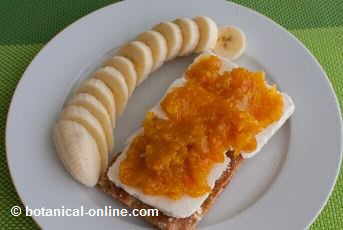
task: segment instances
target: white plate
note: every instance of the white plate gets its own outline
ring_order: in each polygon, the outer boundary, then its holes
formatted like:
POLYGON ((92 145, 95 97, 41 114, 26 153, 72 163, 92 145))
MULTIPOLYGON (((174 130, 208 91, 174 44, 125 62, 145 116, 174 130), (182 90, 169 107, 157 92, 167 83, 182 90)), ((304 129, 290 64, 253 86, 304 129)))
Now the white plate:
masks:
MULTIPOLYGON (((272 139, 256 157, 246 161, 213 208, 199 226, 214 229, 303 229, 311 223, 326 201, 335 182, 341 158, 341 120, 336 98, 324 72, 316 60, 300 42, 285 30, 267 18, 241 6, 221 0, 202 1, 196 0, 179 1, 140 0, 127 0, 96 11, 72 24, 50 41, 35 58, 25 72, 16 90, 9 112, 6 134, 7 156, 11 174, 18 192, 24 203, 31 208, 76 208, 83 205, 87 208, 100 208, 106 205, 114 207, 123 207, 96 189, 84 187, 75 182, 64 169, 56 156, 51 140, 51 129, 67 96, 75 82, 94 69, 94 64, 110 50, 132 39, 140 32, 145 31, 158 22, 183 16, 210 15, 221 25, 233 24, 243 29, 248 37, 248 49, 238 63, 249 68, 265 70, 270 80, 275 82, 295 100, 296 111, 290 120, 272 139)), ((127 110, 120 120, 116 133, 117 151, 122 148, 124 139, 138 127, 146 111, 156 103, 173 80, 180 76, 193 57, 186 57, 167 63, 139 87, 130 100, 127 110)), ((85 217, 33 217, 43 229, 136 229, 150 227, 137 217, 85 217)))

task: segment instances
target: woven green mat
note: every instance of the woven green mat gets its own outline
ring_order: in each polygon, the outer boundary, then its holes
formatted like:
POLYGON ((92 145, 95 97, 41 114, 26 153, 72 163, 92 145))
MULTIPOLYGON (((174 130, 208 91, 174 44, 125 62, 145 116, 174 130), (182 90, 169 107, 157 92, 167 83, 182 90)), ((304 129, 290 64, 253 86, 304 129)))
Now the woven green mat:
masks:
MULTIPOLYGON (((9 104, 17 83, 26 67, 46 42, 50 39, 59 31, 74 21, 90 12, 116 1, 104 0, 80 0, 76 1, 64 0, 48 0, 44 1, 32 0, 28 1, 18 0, 1 0, 0 6, 0 118, 0 229, 39 229, 32 219, 23 215, 16 217, 10 216, 10 208, 15 205, 22 205, 16 193, 10 177, 6 161, 5 148, 5 123, 9 104)), ((343 102, 343 0, 330 0, 326 1, 316 0, 286 0, 282 1, 274 0, 235 0, 233 1, 254 9, 268 16, 286 28, 303 42, 317 58, 326 71, 333 85, 342 107, 343 102)), ((335 188, 325 208, 311 227, 312 230, 323 229, 343 229, 343 175, 342 170, 335 188)))

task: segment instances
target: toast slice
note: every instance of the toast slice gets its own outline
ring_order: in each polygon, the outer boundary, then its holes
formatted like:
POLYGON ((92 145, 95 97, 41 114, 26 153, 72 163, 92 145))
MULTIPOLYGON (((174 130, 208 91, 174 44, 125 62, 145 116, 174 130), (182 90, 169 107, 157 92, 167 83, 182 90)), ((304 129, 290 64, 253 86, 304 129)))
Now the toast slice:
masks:
MULTIPOLYGON (((212 206, 215 202, 216 198, 220 195, 224 188, 228 185, 236 171, 244 160, 240 154, 236 159, 232 156, 232 152, 227 152, 226 154, 231 160, 229 167, 224 171, 220 178, 216 181, 215 185, 207 199, 203 203, 200 209, 190 216, 186 218, 177 218, 165 215, 160 211, 158 216, 142 216, 146 221, 153 225, 157 228, 163 230, 187 230, 196 229, 196 225, 212 206)), ((105 173, 99 181, 98 186, 102 191, 110 195, 114 199, 119 201, 125 205, 132 209, 150 209, 154 207, 148 205, 135 198, 119 187, 118 187, 108 179, 107 173, 105 173)), ((113 164, 116 159, 116 156, 112 162, 113 164)))

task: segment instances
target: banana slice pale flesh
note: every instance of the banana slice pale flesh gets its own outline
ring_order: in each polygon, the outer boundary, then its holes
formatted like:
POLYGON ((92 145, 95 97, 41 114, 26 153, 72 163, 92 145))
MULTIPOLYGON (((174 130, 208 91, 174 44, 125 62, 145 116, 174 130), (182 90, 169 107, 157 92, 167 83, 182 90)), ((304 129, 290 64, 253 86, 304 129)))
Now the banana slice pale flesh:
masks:
POLYGON ((153 58, 151 49, 144 43, 140 41, 134 41, 125 45, 119 49, 118 55, 126 57, 131 60, 134 64, 137 73, 138 81, 138 85, 145 80, 148 75, 152 70, 153 64, 153 58))
POLYGON ((128 101, 129 94, 127 85, 123 76, 119 71, 112 67, 107 66, 102 68, 95 72, 93 77, 96 79, 102 80, 111 90, 114 97, 114 100, 116 105, 117 117, 121 115, 123 112, 125 108, 128 101))
POLYGON ((110 117, 104 106, 93 96, 89 94, 83 93, 82 93, 74 95, 68 102, 67 105, 73 105, 80 106, 86 109, 87 110, 98 120, 102 127, 105 133, 106 138, 109 148, 110 153, 113 149, 114 144, 113 135, 113 131, 111 122, 110 117))
POLYGON ((110 66, 116 68, 124 77, 128 87, 129 95, 131 96, 136 86, 137 82, 137 74, 133 63, 128 58, 121 56, 114 56, 105 62, 105 66, 110 66))
POLYGON ((53 131, 53 139, 57 152, 58 156, 66 169, 72 176, 75 180, 87 186, 93 187, 97 184, 101 171, 101 163, 100 155, 97 144, 94 139, 87 130, 83 126, 76 122, 68 120, 59 120, 55 125, 53 131))
POLYGON ((183 42, 179 53, 179 56, 183 56, 191 54, 195 49, 199 42, 200 34, 199 29, 196 23, 192 20, 188 18, 180 18, 173 21, 173 22, 179 26, 181 30, 183 38, 183 42))
POLYGON ((83 83, 80 88, 75 92, 78 93, 86 93, 92 95, 105 106, 106 109, 110 116, 112 123, 112 127, 114 128, 115 127, 116 119, 116 110, 114 98, 110 89, 108 88, 104 82, 98 79, 91 78, 83 83))
POLYGON ((179 53, 183 42, 182 39, 182 33, 180 27, 176 24, 172 22, 163 22, 151 28, 154 30, 161 33, 165 38, 167 42, 168 50, 166 60, 170 60, 176 57, 179 53))
POLYGON ((153 72, 155 70, 162 65, 165 60, 167 56, 168 51, 167 42, 165 38, 164 38, 162 34, 156 31, 151 30, 141 33, 136 39, 137 41, 141 41, 145 43, 151 49, 154 62, 152 69, 153 72))
POLYGON ((68 120, 76 122, 83 126, 90 134, 94 139, 97 144, 99 150, 101 162, 101 173, 105 172, 108 164, 109 145, 106 141, 106 137, 101 125, 98 121, 89 111, 82 107, 73 105, 69 105, 64 108, 61 114, 61 120, 68 120))
POLYGON ((219 30, 218 38, 214 51, 216 54, 227 58, 231 60, 234 60, 238 58, 242 55, 246 48, 246 37, 242 30, 241 31, 238 27, 232 26, 224 26, 226 27, 221 27, 219 30))
POLYGON ((214 20, 209 17, 205 16, 198 16, 193 19, 196 23, 198 26, 200 34, 200 38, 195 50, 197 52, 201 52, 209 50, 212 50, 216 45, 217 40, 218 36, 218 29, 217 25, 214 20))

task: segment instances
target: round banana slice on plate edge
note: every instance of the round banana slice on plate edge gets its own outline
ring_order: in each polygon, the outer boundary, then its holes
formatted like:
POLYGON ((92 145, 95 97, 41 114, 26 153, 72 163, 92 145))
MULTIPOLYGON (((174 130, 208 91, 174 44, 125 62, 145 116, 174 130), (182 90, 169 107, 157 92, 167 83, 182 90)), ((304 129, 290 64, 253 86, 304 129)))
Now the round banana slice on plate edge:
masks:
POLYGON ((244 52, 246 48, 246 37, 242 30, 237 27, 233 26, 225 26, 220 28, 219 29, 218 38, 216 44, 214 48, 214 52, 218 55, 226 58, 230 60, 235 60, 241 56, 244 52))

